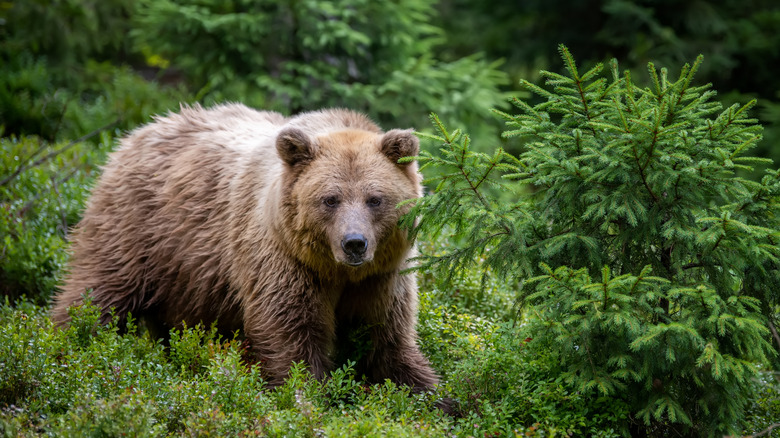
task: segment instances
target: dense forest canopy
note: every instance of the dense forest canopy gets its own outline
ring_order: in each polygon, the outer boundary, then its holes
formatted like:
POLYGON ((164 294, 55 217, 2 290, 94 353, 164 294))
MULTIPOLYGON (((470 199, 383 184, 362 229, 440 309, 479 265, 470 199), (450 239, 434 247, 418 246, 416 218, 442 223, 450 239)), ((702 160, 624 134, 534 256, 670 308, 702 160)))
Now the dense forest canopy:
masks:
POLYGON ((536 79, 541 69, 556 70, 562 67, 555 51, 562 42, 586 65, 615 58, 626 68, 643 68, 649 62, 668 67, 680 65, 704 53, 706 60, 699 72, 701 82, 712 82, 726 102, 745 100, 746 96, 759 98, 759 115, 767 128, 761 154, 771 156, 779 118, 780 82, 773 68, 780 54, 780 7, 772 0, 675 2, 609 0, 576 2, 534 1, 405 0, 398 2, 243 1, 239 2, 115 0, 100 2, 28 0, 4 3, 0 33, 0 57, 5 77, 0 110, 6 133, 42 134, 50 138, 67 132, 67 120, 56 126, 47 126, 40 111, 55 118, 67 106, 90 105, 107 90, 99 88, 118 74, 108 66, 127 67, 140 76, 187 90, 178 100, 222 101, 236 100, 289 113, 329 105, 345 105, 368 112, 382 121, 399 121, 421 129, 428 112, 436 110, 474 132, 487 122, 484 109, 503 106, 503 92, 516 92, 519 78, 536 79))

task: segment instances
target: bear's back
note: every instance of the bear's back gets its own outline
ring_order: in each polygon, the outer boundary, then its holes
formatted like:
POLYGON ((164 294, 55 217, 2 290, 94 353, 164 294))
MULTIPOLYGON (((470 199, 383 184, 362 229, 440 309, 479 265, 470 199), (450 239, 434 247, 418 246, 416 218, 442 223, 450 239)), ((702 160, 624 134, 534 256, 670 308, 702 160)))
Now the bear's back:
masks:
MULTIPOLYGON (((251 167, 262 178, 249 192, 255 194, 282 169, 274 143, 278 131, 287 120, 279 113, 255 111, 239 104, 227 104, 204 110, 201 106, 183 107, 179 113, 156 118, 155 122, 135 130, 121 141, 121 147, 111 154, 88 203, 82 220, 73 232, 71 272, 63 288, 63 302, 77 301, 80 294, 89 289, 122 313, 130 310, 138 312, 137 301, 149 306, 164 301, 171 314, 157 316, 169 322, 189 318, 207 320, 206 316, 218 308, 224 315, 233 305, 228 298, 217 302, 209 291, 228 289, 225 264, 229 264, 231 247, 227 230, 231 217, 231 187, 244 170, 251 167)), ((55 320, 67 320, 66 308, 58 306, 55 320)))
POLYGON ((365 115, 346 109, 334 108, 303 113, 287 120, 285 126, 299 129, 314 138, 319 135, 326 134, 338 131, 349 130, 366 131, 378 134, 382 133, 381 129, 365 115))
POLYGON ((169 322, 183 319, 204 320, 213 313, 228 321, 236 309, 233 294, 216 294, 212 291, 231 290, 250 277, 248 268, 236 273, 244 255, 250 257, 242 263, 248 266, 266 257, 255 252, 257 248, 268 248, 269 230, 287 187, 287 182, 281 178, 284 166, 276 148, 276 138, 281 130, 292 126, 301 130, 313 138, 336 131, 353 130, 381 133, 380 128, 365 116, 348 110, 336 109, 309 112, 287 119, 279 113, 253 110, 240 104, 227 104, 205 109, 197 105, 182 108, 180 112, 156 118, 155 122, 135 130, 122 140, 120 148, 111 155, 93 192, 82 220, 74 233, 71 274, 66 282, 56 313, 59 321, 67 320, 66 303, 76 301, 85 290, 92 289, 121 313, 159 304, 170 313, 156 317, 169 322), (238 248, 241 242, 253 242, 248 251, 238 248))
POLYGON ((128 148, 139 149, 150 148, 161 154, 174 154, 183 148, 203 148, 214 147, 245 151, 258 148, 272 149, 276 135, 287 120, 283 115, 275 112, 257 111, 240 104, 225 104, 206 109, 197 104, 193 106, 182 106, 181 112, 155 118, 155 122, 137 129, 124 139, 119 152, 128 148))

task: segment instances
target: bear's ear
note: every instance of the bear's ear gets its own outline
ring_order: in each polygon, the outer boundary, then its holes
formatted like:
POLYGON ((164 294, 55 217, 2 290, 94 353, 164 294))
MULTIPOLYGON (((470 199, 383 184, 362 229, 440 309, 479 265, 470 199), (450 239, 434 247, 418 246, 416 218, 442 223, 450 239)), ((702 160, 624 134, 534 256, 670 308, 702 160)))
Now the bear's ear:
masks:
POLYGON ((277 152, 282 160, 291 167, 300 164, 306 164, 315 158, 316 147, 308 135, 299 129, 288 127, 279 132, 276 141, 277 152))
POLYGON ((409 163, 398 163, 399 158, 415 156, 419 154, 419 139, 413 133, 411 129, 405 130, 395 129, 387 132, 383 137, 381 141, 381 151, 395 163, 405 166, 409 163))

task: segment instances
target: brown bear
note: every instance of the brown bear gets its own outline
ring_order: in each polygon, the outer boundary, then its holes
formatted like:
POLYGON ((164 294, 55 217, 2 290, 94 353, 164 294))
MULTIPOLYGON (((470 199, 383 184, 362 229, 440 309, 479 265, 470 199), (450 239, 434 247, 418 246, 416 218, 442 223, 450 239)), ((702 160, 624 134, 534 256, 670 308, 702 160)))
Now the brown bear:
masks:
POLYGON ((339 109, 308 112, 288 119, 277 113, 252 110, 237 103, 210 108, 183 107, 179 113, 159 118, 125 138, 109 159, 87 205, 84 215, 72 234, 72 255, 65 280, 51 313, 55 323, 68 323, 68 307, 81 302, 83 293, 91 290, 92 302, 102 309, 105 322, 113 308, 120 321, 131 313, 164 329, 182 325, 215 322, 228 333, 240 328, 260 360, 270 385, 281 384, 293 361, 304 361, 313 375, 321 379, 334 365, 335 355, 350 357, 350 333, 364 331, 367 341, 355 369, 373 383, 387 379, 419 389, 431 388, 438 379, 416 344, 417 285, 413 275, 401 275, 414 251, 407 232, 397 225, 405 209, 396 207, 401 201, 421 196, 420 176, 415 162, 399 163, 399 158, 417 155, 420 143, 410 130, 383 131, 362 114, 339 109))

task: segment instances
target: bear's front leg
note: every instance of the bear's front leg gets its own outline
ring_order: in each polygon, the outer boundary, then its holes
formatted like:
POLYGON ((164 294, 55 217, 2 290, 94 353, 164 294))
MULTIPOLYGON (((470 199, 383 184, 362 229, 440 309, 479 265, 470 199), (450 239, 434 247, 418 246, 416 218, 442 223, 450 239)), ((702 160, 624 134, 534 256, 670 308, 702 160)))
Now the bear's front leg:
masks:
POLYGON ((271 386, 282 385, 293 362, 304 362, 315 378, 322 379, 332 368, 332 362, 329 356, 332 350, 335 330, 332 306, 311 287, 303 288, 276 287, 261 294, 262 298, 255 300, 244 309, 244 332, 251 344, 253 351, 257 353, 262 362, 263 372, 271 386), (307 291, 298 295, 290 294, 290 291, 307 291))
POLYGON ((369 345, 368 351, 357 361, 357 370, 365 375, 371 382, 380 383, 387 379, 399 384, 404 384, 412 387, 416 390, 432 389, 438 382, 438 377, 435 373, 417 345, 417 335, 415 327, 417 322, 417 286, 413 276, 394 273, 364 281, 350 288, 342 298, 339 309, 339 322, 349 325, 362 324, 367 328, 369 345))

